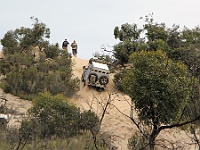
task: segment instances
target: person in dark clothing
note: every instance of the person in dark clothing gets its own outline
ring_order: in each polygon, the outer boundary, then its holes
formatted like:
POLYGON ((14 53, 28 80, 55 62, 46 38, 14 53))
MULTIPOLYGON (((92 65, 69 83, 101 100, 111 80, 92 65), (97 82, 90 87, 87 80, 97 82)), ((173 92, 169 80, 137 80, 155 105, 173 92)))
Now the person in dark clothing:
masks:
POLYGON ((67 50, 68 51, 67 47, 68 47, 69 42, 67 40, 66 38, 62 44, 62 48, 67 50))
POLYGON ((78 47, 76 42, 75 39, 71 45, 72 49, 72 52, 73 56, 77 57, 77 47, 78 47))

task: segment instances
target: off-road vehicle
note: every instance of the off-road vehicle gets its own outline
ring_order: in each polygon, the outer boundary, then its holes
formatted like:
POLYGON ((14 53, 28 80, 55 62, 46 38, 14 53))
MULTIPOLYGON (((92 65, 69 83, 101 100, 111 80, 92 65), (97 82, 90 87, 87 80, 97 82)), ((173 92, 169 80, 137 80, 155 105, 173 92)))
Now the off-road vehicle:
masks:
POLYGON ((106 87, 109 81, 109 77, 110 71, 107 64, 103 61, 98 59, 92 58, 89 61, 88 66, 83 66, 82 81, 83 83, 84 81, 84 86, 86 85, 94 87, 99 89, 100 90, 104 90, 106 87))

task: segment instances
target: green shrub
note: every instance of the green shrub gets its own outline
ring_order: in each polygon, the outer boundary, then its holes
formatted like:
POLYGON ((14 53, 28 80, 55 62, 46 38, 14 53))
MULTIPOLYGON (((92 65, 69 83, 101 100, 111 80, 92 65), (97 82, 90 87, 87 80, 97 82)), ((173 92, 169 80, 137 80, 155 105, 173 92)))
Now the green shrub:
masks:
POLYGON ((80 125, 80 129, 85 130, 90 130, 95 127, 98 126, 99 122, 99 119, 95 113, 89 110, 90 111, 85 111, 82 113, 81 114, 80 123, 79 127, 80 125))
POLYGON ((55 95, 61 93, 69 97, 75 94, 79 89, 79 82, 80 82, 78 78, 72 78, 72 64, 71 55, 65 51, 59 49, 59 44, 50 45, 47 40, 50 36, 50 31, 44 23, 39 23, 37 18, 32 17, 30 18, 34 21, 33 28, 26 28, 22 27, 13 31, 7 32, 2 40, 1 38, 1 43, 3 47, 4 58, 0 62, 0 73, 5 75, 6 79, 1 82, 3 82, 1 87, 5 90, 4 91, 18 96, 22 96, 27 97, 27 95, 36 95, 41 92, 49 91, 51 94, 55 95))

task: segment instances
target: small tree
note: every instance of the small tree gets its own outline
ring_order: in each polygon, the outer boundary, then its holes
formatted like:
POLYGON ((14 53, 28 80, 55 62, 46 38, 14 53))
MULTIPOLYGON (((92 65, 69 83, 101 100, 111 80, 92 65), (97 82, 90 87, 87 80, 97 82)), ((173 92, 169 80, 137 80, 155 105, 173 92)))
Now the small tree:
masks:
POLYGON ((85 112, 81 113, 80 118, 80 129, 87 130, 92 130, 94 127, 99 125, 99 119, 95 113, 89 110, 90 111, 83 111, 85 112))
POLYGON ((121 25, 121 26, 120 30, 119 27, 115 27, 114 32, 115 39, 119 39, 120 41, 120 43, 114 46, 114 57, 119 60, 120 60, 121 65, 123 65, 128 62, 128 59, 131 54, 135 51, 137 50, 138 44, 138 40, 140 39, 140 35, 142 31, 140 28, 139 30, 136 24, 126 24, 128 23, 121 25))
POLYGON ((37 120, 39 135, 43 138, 48 137, 51 135, 56 135, 59 137, 70 137, 78 133, 78 127, 79 117, 77 108, 75 106, 71 105, 67 102, 65 97, 61 95, 57 95, 53 96, 48 93, 43 93, 45 94, 40 94, 37 99, 33 100, 33 106, 29 111, 29 112, 33 118, 37 120))
MULTIPOLYGON (((32 141, 32 146, 36 147, 38 138, 40 140, 46 140, 51 139, 51 137, 64 139, 71 138, 75 137, 76 135, 80 135, 80 130, 90 130, 92 134, 95 129, 99 124, 99 120, 97 116, 94 112, 90 111, 85 111, 82 113, 80 113, 80 109, 77 109, 74 105, 70 104, 64 96, 60 94, 54 96, 49 93, 40 93, 38 97, 33 100, 33 105, 31 109, 29 109, 30 118, 22 121, 21 126, 19 130, 19 140, 17 145, 18 149, 26 145, 32 141)), ((94 147, 98 149, 97 146, 97 138, 95 134, 94 147)), ((104 146, 99 146, 102 147, 104 146)), ((94 135, 93 136, 94 139, 94 135)))
MULTIPOLYGON (((135 105, 135 107, 138 112, 139 117, 146 125, 150 125, 152 129, 150 132, 149 139, 150 149, 154 149, 156 137, 157 137, 161 130, 168 128, 178 127, 188 123, 189 122, 184 122, 180 123, 181 119, 181 115, 186 105, 190 102, 191 88, 191 81, 188 77, 188 69, 183 63, 179 62, 174 62, 166 57, 166 53, 159 51, 153 52, 155 51, 149 52, 142 51, 132 54, 130 58, 130 62, 132 66, 126 75, 124 75, 123 84, 124 91, 131 97, 135 105), (169 124, 165 126, 160 124, 169 124), (180 121, 177 123, 178 119, 180 121)), ((189 121, 195 121, 200 118, 197 116, 196 118, 189 121)))
POLYGON ((28 28, 22 27, 13 31, 9 31, 5 34, 3 39, 1 39, 1 44, 3 45, 3 49, 4 55, 11 54, 13 54, 20 51, 27 50, 28 47, 33 46, 39 46, 41 49, 41 46, 47 46, 46 42, 47 43, 48 43, 46 39, 49 39, 50 37, 50 29, 46 27, 47 26, 43 23, 40 23, 38 19, 39 18, 31 17, 31 20, 34 22, 33 27, 34 28, 28 28))

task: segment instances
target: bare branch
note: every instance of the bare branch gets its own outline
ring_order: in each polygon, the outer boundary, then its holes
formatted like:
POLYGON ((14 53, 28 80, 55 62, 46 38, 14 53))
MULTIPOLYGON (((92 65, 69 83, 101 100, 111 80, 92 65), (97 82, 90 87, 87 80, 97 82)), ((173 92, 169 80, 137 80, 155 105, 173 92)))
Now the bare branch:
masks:
POLYGON ((170 129, 176 127, 180 127, 187 124, 192 123, 193 123, 198 120, 200 120, 200 115, 195 118, 191 120, 183 122, 184 123, 179 123, 170 125, 162 126, 159 128, 159 132, 162 130, 166 129, 170 129))
POLYGON ((139 125, 135 120, 134 118, 127 115, 120 110, 119 111, 119 107, 118 109, 114 104, 110 104, 113 105, 115 107, 118 112, 119 112, 123 115, 130 119, 136 126, 141 133, 146 137, 146 136, 141 129, 139 125))

